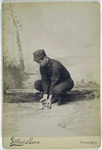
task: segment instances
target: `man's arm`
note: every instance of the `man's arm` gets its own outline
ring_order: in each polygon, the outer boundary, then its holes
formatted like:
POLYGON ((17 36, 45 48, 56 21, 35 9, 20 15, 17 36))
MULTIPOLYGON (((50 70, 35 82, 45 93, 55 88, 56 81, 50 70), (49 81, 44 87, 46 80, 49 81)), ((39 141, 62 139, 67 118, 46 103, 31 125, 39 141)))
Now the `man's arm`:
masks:
POLYGON ((53 90, 54 88, 58 83, 60 79, 60 74, 61 68, 58 66, 53 69, 53 73, 51 79, 51 83, 49 95, 49 98, 47 102, 49 106, 49 110, 51 107, 51 101, 53 93, 53 90))
POLYGON ((51 83, 50 88, 49 95, 53 95, 53 92, 54 88, 58 83, 60 79, 61 67, 57 66, 55 68, 54 66, 53 73, 51 79, 51 83))
POLYGON ((50 80, 44 72, 42 67, 40 67, 40 71, 41 75, 43 88, 44 94, 44 95, 47 94, 48 95, 50 84, 50 80))

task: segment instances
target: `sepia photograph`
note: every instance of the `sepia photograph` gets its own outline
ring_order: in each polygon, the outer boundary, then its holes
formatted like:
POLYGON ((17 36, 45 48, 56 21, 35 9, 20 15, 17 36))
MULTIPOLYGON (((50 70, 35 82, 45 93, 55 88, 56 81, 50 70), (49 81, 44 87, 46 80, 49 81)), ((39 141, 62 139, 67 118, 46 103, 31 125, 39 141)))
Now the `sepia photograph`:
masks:
POLYGON ((100 96, 100 3, 96 2, 19 2, 5 3, 2 4, 2 73, 3 79, 2 84, 3 88, 2 93, 2 128, 3 148, 14 149, 14 148, 21 149, 27 148, 32 149, 54 149, 83 148, 96 148, 100 147, 101 139, 101 114, 100 103, 101 105, 100 96))

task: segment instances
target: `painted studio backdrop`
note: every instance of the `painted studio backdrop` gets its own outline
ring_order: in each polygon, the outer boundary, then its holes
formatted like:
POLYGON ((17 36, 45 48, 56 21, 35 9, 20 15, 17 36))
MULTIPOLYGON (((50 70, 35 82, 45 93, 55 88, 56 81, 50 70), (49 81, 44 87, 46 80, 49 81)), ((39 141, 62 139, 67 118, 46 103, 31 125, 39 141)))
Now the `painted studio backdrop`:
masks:
POLYGON ((94 84, 94 86, 98 86, 99 82, 99 72, 100 68, 99 64, 100 60, 99 58, 100 52, 100 33, 99 4, 93 3, 81 3, 53 2, 49 3, 45 2, 46 3, 10 3, 4 4, 4 7, 2 8, 3 14, 2 18, 3 24, 2 28, 3 34, 2 43, 3 55, 4 77, 4 90, 9 88, 10 89, 14 88, 19 89, 17 88, 26 89, 33 89, 34 81, 38 78, 40 78, 39 73, 38 65, 33 61, 33 52, 39 49, 44 49, 49 57, 61 61, 70 72, 75 83, 76 84, 80 84, 76 86, 81 86, 81 82, 89 83, 91 80, 94 84))

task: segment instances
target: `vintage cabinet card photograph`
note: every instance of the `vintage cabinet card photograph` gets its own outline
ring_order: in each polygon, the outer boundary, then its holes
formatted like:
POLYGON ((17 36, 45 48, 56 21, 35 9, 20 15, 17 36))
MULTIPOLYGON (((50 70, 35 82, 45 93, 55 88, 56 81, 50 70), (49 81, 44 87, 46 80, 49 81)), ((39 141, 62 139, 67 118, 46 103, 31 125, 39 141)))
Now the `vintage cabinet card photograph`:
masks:
POLYGON ((101 144, 101 136, 100 91, 100 3, 96 2, 8 2, 2 3, 2 71, 3 79, 2 84, 3 88, 2 95, 2 146, 6 149, 74 149, 99 148, 101 144))

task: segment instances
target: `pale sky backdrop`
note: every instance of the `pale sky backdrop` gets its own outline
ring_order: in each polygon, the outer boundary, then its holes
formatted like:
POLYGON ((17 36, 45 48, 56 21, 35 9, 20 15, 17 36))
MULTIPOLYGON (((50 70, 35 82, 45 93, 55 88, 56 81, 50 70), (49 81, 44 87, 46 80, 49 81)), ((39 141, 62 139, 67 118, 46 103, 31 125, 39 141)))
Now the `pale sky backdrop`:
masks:
MULTIPOLYGON (((46 52, 49 57, 53 58, 58 60, 64 64, 69 71, 70 71, 71 75, 75 82, 80 80, 84 78, 86 81, 93 80, 99 83, 99 75, 100 65, 99 67, 100 58, 99 60, 100 54, 100 7, 99 3, 89 2, 45 2, 41 3, 41 2, 36 3, 32 2, 33 3, 17 3, 13 5, 13 13, 15 17, 17 24, 21 40, 22 49, 23 55, 26 71, 30 72, 34 72, 38 66, 33 60, 33 52, 37 50, 43 48, 46 52)), ((12 20, 10 16, 9 4, 5 4, 4 17, 3 16, 4 22, 4 51, 8 49, 11 58, 17 61, 19 60, 18 56, 18 52, 16 44, 16 35, 12 20)))

